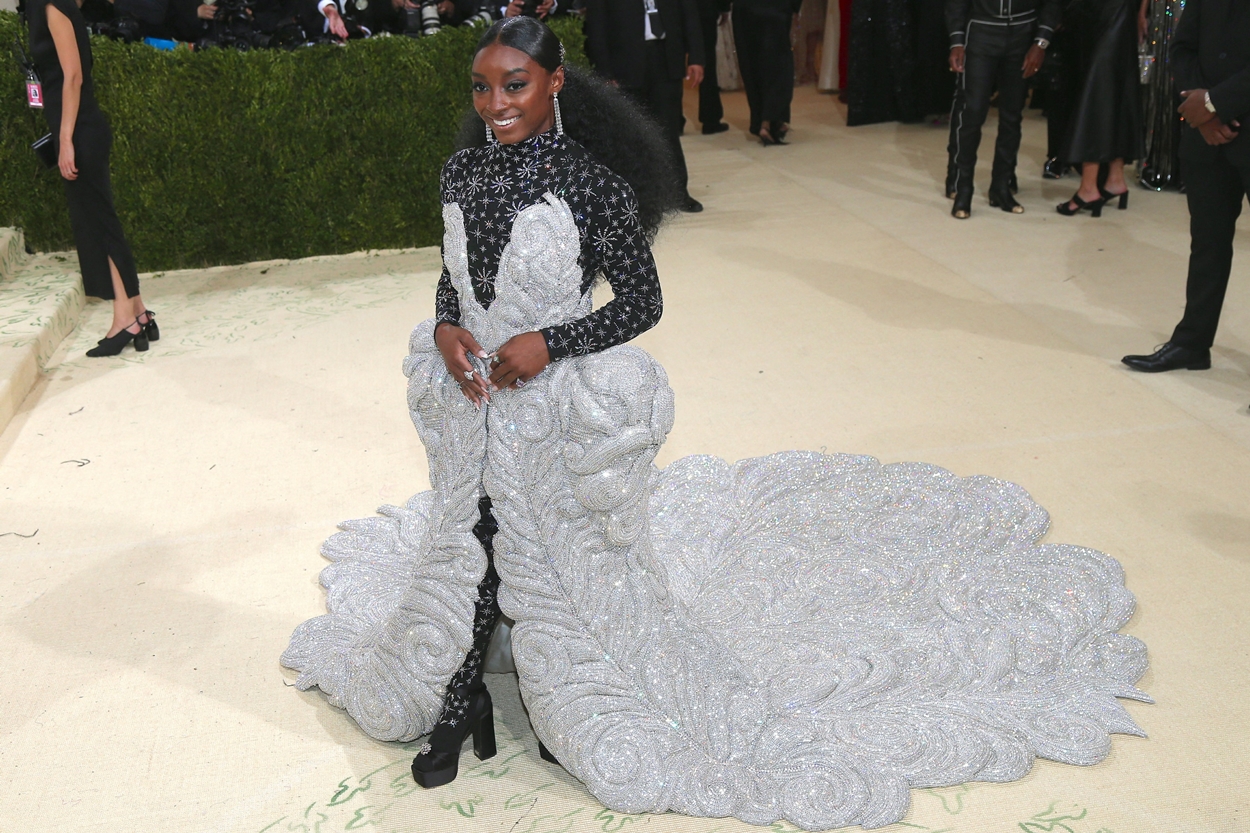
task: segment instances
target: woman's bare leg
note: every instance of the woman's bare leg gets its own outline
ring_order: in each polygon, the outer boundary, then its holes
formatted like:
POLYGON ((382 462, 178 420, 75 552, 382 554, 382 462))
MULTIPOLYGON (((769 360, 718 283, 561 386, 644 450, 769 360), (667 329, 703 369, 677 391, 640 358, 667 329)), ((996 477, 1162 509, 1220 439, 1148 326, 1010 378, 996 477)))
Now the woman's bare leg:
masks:
POLYGON ((1110 162, 1109 167, 1109 171, 1105 185, 1105 190, 1110 193, 1118 195, 1127 191, 1128 187, 1124 174, 1124 159, 1115 159, 1110 162))
POLYGON ((139 329, 135 321, 145 310, 141 297, 137 295, 132 298, 128 298, 118 269, 110 256, 109 265, 114 293, 113 306, 113 322, 106 336, 112 337, 124 329, 128 329, 133 333, 139 329))

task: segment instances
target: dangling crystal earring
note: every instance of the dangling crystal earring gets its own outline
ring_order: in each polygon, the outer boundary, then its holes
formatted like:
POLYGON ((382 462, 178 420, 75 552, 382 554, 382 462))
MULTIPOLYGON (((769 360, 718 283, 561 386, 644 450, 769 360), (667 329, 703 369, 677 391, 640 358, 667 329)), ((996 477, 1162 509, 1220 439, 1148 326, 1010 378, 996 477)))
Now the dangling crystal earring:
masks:
POLYGON ((498 144, 498 140, 493 133, 488 124, 486 124, 485 127, 486 136, 488 144, 498 144))
POLYGON ((553 95, 554 116, 556 131, 558 136, 564 136, 564 131, 562 121, 561 111, 557 93, 553 95))

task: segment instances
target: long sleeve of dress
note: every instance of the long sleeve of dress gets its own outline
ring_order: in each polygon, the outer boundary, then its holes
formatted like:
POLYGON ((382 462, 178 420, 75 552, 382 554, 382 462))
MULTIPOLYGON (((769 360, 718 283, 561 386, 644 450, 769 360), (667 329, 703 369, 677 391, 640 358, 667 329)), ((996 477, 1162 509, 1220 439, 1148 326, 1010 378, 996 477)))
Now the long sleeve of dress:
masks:
POLYGON ((586 207, 587 230, 597 266, 612 288, 615 297, 609 303, 581 319, 542 330, 551 360, 598 352, 628 341, 654 326, 661 317, 663 305, 661 291, 653 255, 639 222, 637 202, 632 192, 621 183, 616 188, 597 189, 591 194, 586 207))
MULTIPOLYGON (((438 321, 459 325, 461 320, 461 312, 459 295, 452 282, 450 274, 445 263, 445 254, 440 243, 440 253, 443 266, 436 290, 435 316, 438 321)), ((444 205, 453 200, 453 184, 459 169, 449 160, 440 174, 440 205, 444 205)))
POLYGON ((436 290, 435 316, 438 321, 459 325, 461 320, 461 315, 459 295, 452 283, 448 269, 444 266, 436 290))

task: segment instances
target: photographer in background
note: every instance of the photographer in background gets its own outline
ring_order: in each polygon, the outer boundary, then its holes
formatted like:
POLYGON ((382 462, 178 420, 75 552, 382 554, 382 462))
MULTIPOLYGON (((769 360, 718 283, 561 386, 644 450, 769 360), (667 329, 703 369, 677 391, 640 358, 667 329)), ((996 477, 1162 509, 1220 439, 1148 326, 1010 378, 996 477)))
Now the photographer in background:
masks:
POLYGON ((292 13, 286 0, 169 0, 169 16, 165 20, 165 28, 175 40, 183 40, 191 44, 198 44, 202 41, 220 41, 221 30, 230 29, 231 38, 258 41, 252 34, 272 35, 283 26, 292 24, 292 13))
POLYGON ((520 0, 512 0, 502 8, 502 17, 528 16, 544 20, 550 17, 561 14, 568 14, 572 9, 574 0, 520 0))

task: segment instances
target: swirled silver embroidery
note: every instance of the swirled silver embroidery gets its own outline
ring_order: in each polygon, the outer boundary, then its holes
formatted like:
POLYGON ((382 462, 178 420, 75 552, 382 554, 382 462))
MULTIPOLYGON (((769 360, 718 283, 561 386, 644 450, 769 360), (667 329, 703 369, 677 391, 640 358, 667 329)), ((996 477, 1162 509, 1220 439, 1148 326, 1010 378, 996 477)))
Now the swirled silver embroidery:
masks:
MULTIPOLYGON (((301 625, 282 661, 301 670, 300 687, 319 686, 376 738, 409 739, 430 730, 444 686, 469 646, 473 591, 485 565, 470 531, 482 486, 494 501, 501 609, 513 619, 512 652, 535 731, 561 761, 607 806, 623 811, 670 811, 766 824, 781 819, 808 829, 888 825, 906 814, 910 788, 1020 778, 1038 756, 1075 764, 1093 764, 1108 754, 1110 733, 1142 734, 1116 698, 1150 699, 1133 685, 1147 668, 1145 646, 1120 630, 1135 604, 1115 559, 1080 547, 1040 544, 1049 517, 1019 486, 987 477, 961 478, 932 465, 880 463, 869 457, 786 452, 730 464, 713 457, 687 457, 659 472, 652 462, 673 422, 675 404, 662 367, 632 345, 555 363, 520 391, 500 391, 480 414, 466 404, 432 347, 432 320, 417 327, 407 363, 412 416, 428 451, 433 489, 376 518, 349 522, 325 547, 329 614, 301 625)), ((463 219, 456 204, 445 206, 445 257, 462 302, 463 322, 489 351, 516 334, 575 319, 590 311, 590 296, 581 296, 577 230, 565 204, 551 195, 517 215, 489 310, 476 303, 468 279, 463 219)))

